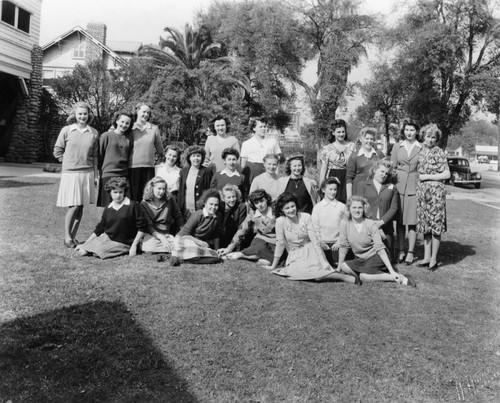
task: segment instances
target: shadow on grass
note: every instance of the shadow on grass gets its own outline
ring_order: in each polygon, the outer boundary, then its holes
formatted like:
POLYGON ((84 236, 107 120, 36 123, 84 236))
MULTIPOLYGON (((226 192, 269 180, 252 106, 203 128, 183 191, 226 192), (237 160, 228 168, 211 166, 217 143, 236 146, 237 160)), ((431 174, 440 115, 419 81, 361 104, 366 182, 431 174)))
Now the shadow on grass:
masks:
POLYGON ((0 188, 15 188, 33 186, 42 186, 51 185, 55 182, 25 182, 7 179, 3 179, 6 177, 0 177, 0 188))
POLYGON ((175 371, 165 360, 123 304, 110 302, 97 302, 65 308, 31 317, 17 319, 0 326, 0 401, 10 400, 15 402, 26 401, 155 401, 196 402, 195 397, 189 392, 187 383, 176 375, 175 371))
POLYGON ((440 246, 439 251, 440 258, 443 262, 443 264, 456 264, 466 258, 466 257, 476 255, 476 252, 473 245, 466 245, 453 241, 443 241, 440 246))

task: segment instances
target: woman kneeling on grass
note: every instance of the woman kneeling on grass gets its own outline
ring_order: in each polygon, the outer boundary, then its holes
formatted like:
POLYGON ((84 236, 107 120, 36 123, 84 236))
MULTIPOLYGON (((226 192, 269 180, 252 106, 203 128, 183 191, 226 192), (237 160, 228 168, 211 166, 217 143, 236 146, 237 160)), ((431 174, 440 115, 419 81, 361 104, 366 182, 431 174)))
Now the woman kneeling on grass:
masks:
POLYGON ((359 279, 352 273, 348 275, 335 270, 327 261, 313 226, 311 216, 307 213, 299 212, 297 206, 297 199, 292 193, 284 193, 278 197, 275 207, 276 225, 276 234, 277 242, 272 265, 268 267, 275 274, 286 277, 291 280, 338 280, 357 284, 359 279), (285 268, 276 269, 286 247, 288 253, 285 268))
POLYGON ((374 221, 368 218, 368 213, 369 205, 367 199, 359 196, 352 196, 347 202, 347 206, 346 219, 341 222, 340 244, 338 268, 344 272, 359 277, 363 281, 394 281, 400 284, 416 287, 416 284, 410 275, 405 276, 396 272, 393 268, 382 239, 378 224, 374 221), (354 260, 344 261, 349 248, 351 248, 355 256, 354 260))
POLYGON ((218 256, 217 250, 219 246, 219 238, 221 222, 221 215, 217 212, 221 202, 219 192, 214 189, 209 189, 204 192, 200 199, 203 209, 195 211, 189 218, 187 222, 176 236, 174 242, 174 247, 170 263, 173 266, 178 266, 183 261, 194 264, 208 264, 219 263, 222 261, 218 256))
POLYGON ((254 261, 262 265, 270 265, 273 260, 276 242, 275 225, 276 220, 272 211, 271 202, 271 197, 264 189, 258 189, 249 194, 249 201, 251 210, 243 223, 232 239, 231 243, 225 248, 218 251, 219 255, 224 259, 232 260, 243 259, 254 261), (252 230, 255 235, 249 247, 237 252, 233 252, 252 230))
POLYGON ((88 255, 95 255, 102 259, 110 258, 122 255, 127 253, 131 256, 135 256, 137 252, 137 247, 144 234, 147 229, 147 224, 142 214, 139 204, 131 200, 125 196, 128 186, 126 178, 122 177, 115 177, 106 182, 105 188, 110 194, 112 201, 104 210, 101 221, 96 227, 94 231, 84 244, 77 246, 76 250, 83 256, 88 255))

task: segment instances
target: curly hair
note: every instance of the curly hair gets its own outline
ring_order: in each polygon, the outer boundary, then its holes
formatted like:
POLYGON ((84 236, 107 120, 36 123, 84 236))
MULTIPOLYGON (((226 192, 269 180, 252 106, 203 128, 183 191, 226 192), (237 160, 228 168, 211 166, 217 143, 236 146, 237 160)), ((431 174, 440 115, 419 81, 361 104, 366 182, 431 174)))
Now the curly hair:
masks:
POLYGON ((342 119, 335 119, 331 124, 331 131, 328 138, 328 142, 331 143, 335 142, 336 138, 334 134, 336 129, 340 128, 344 128, 345 132, 345 138, 346 142, 348 140, 347 133, 347 126, 346 122, 342 119))
POLYGON ((278 197, 274 205, 274 207, 273 212, 276 218, 280 217, 281 216, 285 216, 283 209, 286 204, 290 202, 294 202, 297 207, 298 202, 296 196, 291 193, 287 192, 285 192, 278 197))
POLYGON ((128 128, 124 133, 124 134, 128 134, 131 132, 133 124, 132 125, 133 119, 133 115, 130 113, 126 111, 118 111, 114 116, 113 125, 116 129, 118 126, 117 121, 123 116, 130 118, 130 124, 128 128))
POLYGON ((181 166, 181 160, 182 152, 180 148, 176 146, 172 145, 169 145, 165 147, 165 156, 168 151, 171 150, 175 151, 177 155, 177 159, 174 165, 180 168, 181 166))
POLYGON ((85 102, 78 102, 73 105, 73 106, 66 121, 69 125, 76 123, 76 109, 80 108, 84 108, 87 109, 88 115, 88 119, 86 123, 89 125, 93 122, 95 117, 94 116, 91 110, 91 108, 89 104, 85 102))
POLYGON ((128 180, 124 177, 112 177, 105 185, 105 191, 109 193, 113 190, 124 190, 125 193, 129 188, 128 180))
POLYGON ((432 123, 424 126, 421 129, 418 136, 418 141, 423 142, 426 135, 428 134, 432 134, 436 136, 436 144, 439 144, 440 141, 442 136, 442 132, 438 127, 436 124, 432 123))
POLYGON ((361 202, 363 205, 363 216, 366 218, 371 218, 371 211, 370 206, 367 199, 361 196, 354 195, 348 199, 346 203, 346 209, 344 210, 343 217, 348 220, 352 220, 352 217, 350 212, 350 208, 354 202, 361 202))
POLYGON ((256 209, 255 203, 262 200, 266 200, 268 205, 268 206, 272 206, 272 197, 263 189, 257 189, 250 193, 250 194, 248 198, 249 203, 252 210, 255 211, 256 209))
POLYGON ((220 193, 218 190, 214 189, 208 189, 203 192, 203 193, 197 203, 197 207, 201 208, 205 205, 206 201, 210 198, 215 198, 219 201, 219 205, 221 202, 221 198, 220 193))
POLYGON ((215 127, 214 125, 216 121, 220 120, 224 120, 226 124, 226 132, 227 134, 230 130, 230 123, 229 119, 221 115, 217 115, 216 117, 211 120, 209 126, 211 131, 216 135, 217 131, 216 133, 215 127))
POLYGON ((388 168, 388 175, 386 181, 386 182, 390 181, 393 171, 393 164, 391 160, 387 158, 384 158, 379 160, 372 164, 372 167, 370 168, 369 177, 371 180, 374 176, 376 171, 382 166, 388 168))
POLYGON ((295 160, 300 160, 302 164, 301 176, 303 176, 305 172, 306 167, 305 166, 305 159, 303 155, 295 155, 288 158, 287 158, 285 166, 285 175, 289 176, 290 174, 291 176, 291 162, 295 160))
POLYGON ((241 201, 242 199, 242 194, 239 188, 235 185, 228 183, 227 184, 223 186, 223 187, 220 191, 221 199, 225 198, 224 197, 224 192, 234 192, 238 201, 241 201))
POLYGON ((222 151, 221 156, 224 161, 228 155, 233 155, 237 158, 235 159, 239 159, 240 155, 240 154, 237 149, 233 148, 226 148, 222 151))
POLYGON ((418 133, 420 129, 420 125, 415 121, 411 119, 407 118, 408 119, 403 120, 402 125, 400 132, 399 140, 406 140, 405 131, 406 126, 413 126, 418 134, 418 133))
POLYGON ((143 196, 143 200, 147 201, 151 201, 154 200, 154 189, 155 185, 161 183, 165 184, 166 188, 166 191, 162 199, 163 201, 167 201, 169 199, 170 195, 168 191, 167 183, 166 182, 163 178, 159 176, 155 176, 155 177, 148 181, 144 189, 143 196))
POLYGON ((187 148, 184 152, 184 159, 189 166, 191 166, 191 162, 190 157, 194 154, 201 154, 202 157, 200 165, 204 162, 206 155, 206 153, 203 147, 196 145, 192 145, 187 148))
POLYGON ((251 118, 249 124, 249 128, 250 132, 253 132, 258 122, 261 122, 267 125, 269 123, 267 117, 261 116, 263 117, 255 117, 251 118))

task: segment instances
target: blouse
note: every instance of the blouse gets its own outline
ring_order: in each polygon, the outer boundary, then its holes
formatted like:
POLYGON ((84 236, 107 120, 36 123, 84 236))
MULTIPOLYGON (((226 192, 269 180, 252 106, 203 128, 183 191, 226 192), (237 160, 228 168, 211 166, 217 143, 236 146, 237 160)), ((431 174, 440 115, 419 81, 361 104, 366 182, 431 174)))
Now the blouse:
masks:
POLYGON ((320 159, 322 163, 327 165, 327 169, 347 169, 347 163, 349 158, 356 148, 355 144, 351 142, 346 142, 343 150, 341 150, 336 146, 336 142, 334 142, 324 146, 321 150, 320 155, 320 159))

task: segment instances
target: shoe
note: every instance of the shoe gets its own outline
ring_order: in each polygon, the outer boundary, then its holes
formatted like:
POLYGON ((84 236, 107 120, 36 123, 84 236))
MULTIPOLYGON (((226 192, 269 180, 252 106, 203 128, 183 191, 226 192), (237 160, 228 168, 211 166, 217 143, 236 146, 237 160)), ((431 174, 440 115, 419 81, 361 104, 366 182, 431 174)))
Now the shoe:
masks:
POLYGON ((170 260, 170 266, 179 266, 181 263, 180 259, 178 257, 174 256, 172 256, 170 260))
POLYGON ((429 268, 430 264, 429 262, 422 262, 424 263, 420 263, 416 266, 418 267, 423 268, 429 268))
POLYGON ((359 275, 356 273, 354 274, 355 280, 354 284, 358 286, 361 286, 362 284, 362 280, 361 280, 359 275))
POLYGON ((411 275, 407 274, 409 275, 404 276, 407 278, 407 285, 415 288, 416 286, 417 288, 417 285, 415 281, 414 280, 411 275))
POLYGON ((405 265, 407 265, 408 266, 413 264, 414 258, 414 252, 412 251, 408 251, 406 257, 405 262, 404 260, 405 265), (408 260, 408 257, 411 253, 411 260, 408 260))
POLYGON ((400 251, 399 254, 397 261, 399 264, 403 263, 405 258, 405 254, 404 251, 400 251))
POLYGON ((76 248, 77 245, 72 241, 74 240, 72 240, 68 242, 64 241, 64 246, 67 248, 76 248))
POLYGON ((432 272, 436 271, 438 267, 438 263, 436 262, 434 265, 429 267, 428 270, 432 272))
POLYGON ((166 259, 165 255, 161 254, 159 254, 156 258, 157 262, 162 262, 166 260, 166 259))

